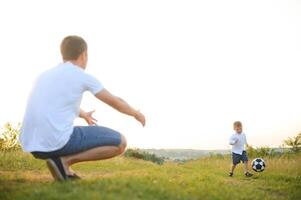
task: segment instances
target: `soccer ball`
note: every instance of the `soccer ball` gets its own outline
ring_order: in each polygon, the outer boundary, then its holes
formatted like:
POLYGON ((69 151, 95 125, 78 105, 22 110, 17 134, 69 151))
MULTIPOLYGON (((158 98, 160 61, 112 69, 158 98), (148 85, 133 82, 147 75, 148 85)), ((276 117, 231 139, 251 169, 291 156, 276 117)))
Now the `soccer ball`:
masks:
POLYGON ((266 167, 265 165, 265 161, 261 158, 255 158, 252 162, 252 169, 257 172, 261 172, 264 171, 265 167, 266 167))

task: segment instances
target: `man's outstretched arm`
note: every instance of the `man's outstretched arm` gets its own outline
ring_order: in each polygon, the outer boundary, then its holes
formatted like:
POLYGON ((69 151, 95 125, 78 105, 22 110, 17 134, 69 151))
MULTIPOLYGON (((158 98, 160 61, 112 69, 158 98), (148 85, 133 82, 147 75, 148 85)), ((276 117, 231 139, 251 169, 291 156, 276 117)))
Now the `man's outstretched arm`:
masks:
POLYGON ((110 93, 108 90, 104 89, 95 95, 97 98, 110 106, 120 112, 126 114, 130 116, 132 116, 144 126, 145 126, 145 117, 140 111, 136 110, 133 108, 125 101, 119 97, 116 96, 110 93))

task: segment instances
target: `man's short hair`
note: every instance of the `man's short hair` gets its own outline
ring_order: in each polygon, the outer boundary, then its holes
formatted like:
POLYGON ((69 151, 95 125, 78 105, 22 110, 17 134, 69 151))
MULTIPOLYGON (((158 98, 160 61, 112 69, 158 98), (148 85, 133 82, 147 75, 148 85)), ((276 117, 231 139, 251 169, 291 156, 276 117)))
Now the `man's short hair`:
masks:
POLYGON ((60 48, 63 60, 76 60, 83 52, 87 51, 87 45, 86 41, 82 38, 78 36, 72 35, 73 36, 68 36, 63 39, 61 43, 60 48))
POLYGON ((242 127, 242 123, 240 121, 236 121, 233 123, 233 127, 242 127))

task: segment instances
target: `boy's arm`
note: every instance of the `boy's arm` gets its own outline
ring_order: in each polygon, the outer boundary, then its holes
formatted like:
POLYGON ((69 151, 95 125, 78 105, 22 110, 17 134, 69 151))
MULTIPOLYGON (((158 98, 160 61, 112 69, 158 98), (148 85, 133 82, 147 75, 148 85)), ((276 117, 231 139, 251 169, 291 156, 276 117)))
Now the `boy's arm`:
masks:
POLYGON ((247 138, 245 134, 245 144, 248 148, 249 145, 247 141, 247 138))
POLYGON ((99 100, 100 100, 107 104, 118 111, 125 114, 132 116, 144 126, 145 126, 145 117, 140 111, 136 110, 130 106, 127 102, 120 98, 111 94, 108 90, 104 89, 95 95, 99 100))
POLYGON ((236 144, 238 140, 238 139, 233 136, 231 136, 229 140, 229 144, 232 145, 236 144))

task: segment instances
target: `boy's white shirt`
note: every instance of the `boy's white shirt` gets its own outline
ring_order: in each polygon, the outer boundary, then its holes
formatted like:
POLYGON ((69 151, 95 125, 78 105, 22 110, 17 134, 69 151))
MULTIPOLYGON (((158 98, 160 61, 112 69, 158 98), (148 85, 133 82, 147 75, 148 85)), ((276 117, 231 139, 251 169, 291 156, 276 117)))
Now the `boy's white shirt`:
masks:
POLYGON ((20 142, 24 151, 29 152, 37 151, 46 152, 57 150, 64 146, 68 141, 73 131, 73 123, 75 118, 79 115, 82 96, 85 91, 89 91, 94 95, 103 89, 103 85, 94 77, 88 74, 81 68, 75 65, 70 62, 66 62, 46 71, 39 76, 36 81, 29 97, 21 129, 20 142))
POLYGON ((229 144, 232 145, 232 152, 238 154, 242 155, 242 153, 245 149, 245 146, 247 143, 246 135, 243 132, 239 134, 235 132, 234 135, 233 133, 229 140, 229 144))

